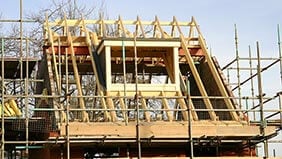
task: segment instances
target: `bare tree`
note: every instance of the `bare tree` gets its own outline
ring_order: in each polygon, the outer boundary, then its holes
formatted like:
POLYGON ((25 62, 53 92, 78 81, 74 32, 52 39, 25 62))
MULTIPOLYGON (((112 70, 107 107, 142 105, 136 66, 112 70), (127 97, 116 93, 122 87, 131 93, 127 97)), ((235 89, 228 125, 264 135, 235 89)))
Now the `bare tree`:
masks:
POLYGON ((49 6, 42 8, 35 12, 32 12, 26 15, 26 18, 35 22, 35 23, 29 31, 28 30, 27 36, 33 39, 35 39, 34 40, 31 45, 32 50, 31 51, 35 53, 42 52, 43 32, 43 27, 42 26, 45 21, 47 15, 48 20, 51 21, 58 19, 63 19, 65 15, 67 19, 79 19, 82 17, 86 18, 84 19, 90 18, 94 18, 98 16, 100 14, 105 14, 104 10, 105 10, 104 2, 100 3, 102 4, 97 4, 89 5, 77 3, 77 1, 75 0, 62 0, 58 1, 56 0, 52 0, 51 4, 49 6))
MULTIPOLYGON (((29 57, 36 57, 41 58, 43 49, 42 48, 44 40, 43 33, 43 25, 45 21, 46 17, 51 21, 58 19, 63 19, 65 15, 67 19, 79 19, 83 16, 85 18, 93 18, 98 17, 99 14, 104 14, 105 7, 103 1, 100 5, 93 2, 93 5, 79 3, 75 0, 52 0, 48 6, 39 9, 33 12, 28 13, 24 15, 24 19, 32 21, 31 23, 24 23, 22 37, 20 38, 20 24, 18 23, 8 24, 10 29, 4 33, 0 31, 0 36, 5 36, 6 38, 4 43, 5 49, 5 56, 19 57, 21 52, 23 58, 28 54, 29 57), (23 42, 20 49, 20 39, 24 40, 23 42), (23 52, 19 51, 23 49, 23 52)), ((16 94, 24 90, 24 83, 20 82, 10 82, 6 84, 6 94, 16 94)), ((35 88, 34 83, 31 82, 28 87, 29 92, 35 92, 35 88)), ((88 78, 90 79, 85 81, 94 83, 95 78, 88 78)), ((31 100, 29 105, 35 105, 35 101, 31 100)), ((33 72, 31 77, 36 78, 36 72, 33 72)), ((93 92, 90 90, 86 90, 86 92, 93 92)), ((24 99, 17 99, 21 102, 24 99)), ((89 86, 86 83, 85 86, 89 86)), ((89 89, 93 89, 90 86, 89 89)), ((83 2, 82 0, 78 2, 83 2)), ((1 29, 1 23, 0 26, 1 29)))

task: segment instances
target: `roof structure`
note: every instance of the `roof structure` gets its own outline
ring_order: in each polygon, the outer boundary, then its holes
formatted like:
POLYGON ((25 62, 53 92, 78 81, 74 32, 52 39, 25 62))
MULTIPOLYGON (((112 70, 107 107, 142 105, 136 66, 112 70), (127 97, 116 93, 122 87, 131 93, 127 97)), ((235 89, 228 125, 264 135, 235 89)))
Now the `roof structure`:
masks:
MULTIPOLYGON (((39 62, 31 58, 25 59, 21 57, 17 60, 2 57, 1 72, 2 87, 16 90, 21 93, 8 93, 7 89, 2 90, 2 107, 4 111, 9 110, 9 105, 4 106, 11 98, 15 101, 20 111, 31 115, 19 116, 6 116, 2 112, 2 135, 6 130, 12 133, 3 135, 2 141, 7 148, 2 147, 2 152, 6 151, 10 153, 25 150, 29 158, 36 158, 42 154, 46 159, 60 158, 106 158, 116 157, 120 158, 149 157, 198 157, 207 158, 212 157, 223 158, 227 156, 239 157, 246 156, 256 156, 256 146, 260 143, 267 145, 268 140, 276 136, 281 127, 281 109, 264 118, 263 104, 269 99, 264 98, 261 89, 257 97, 253 96, 249 98, 236 97, 233 91, 245 83, 238 82, 237 86, 232 88, 227 75, 227 79, 222 72, 234 63, 221 68, 215 57, 212 57, 196 21, 193 17, 190 22, 180 22, 174 17, 169 21, 160 21, 156 15, 154 21, 142 21, 139 16, 134 20, 124 20, 120 17, 116 20, 99 19, 95 20, 75 19, 65 19, 50 21, 46 16, 44 27, 43 55, 39 62), (258 105, 246 110, 242 108, 242 99, 258 100, 258 105), (259 111, 261 120, 254 122, 250 120, 249 111, 259 111), (279 115, 280 119, 272 120, 266 119, 279 115), (36 71, 36 76, 31 73, 36 71)), ((261 79, 261 72, 266 69, 258 67, 258 86, 261 79)), ((282 99, 282 94, 278 93, 276 98, 282 99)), ((281 58, 275 62, 281 62, 281 58)))

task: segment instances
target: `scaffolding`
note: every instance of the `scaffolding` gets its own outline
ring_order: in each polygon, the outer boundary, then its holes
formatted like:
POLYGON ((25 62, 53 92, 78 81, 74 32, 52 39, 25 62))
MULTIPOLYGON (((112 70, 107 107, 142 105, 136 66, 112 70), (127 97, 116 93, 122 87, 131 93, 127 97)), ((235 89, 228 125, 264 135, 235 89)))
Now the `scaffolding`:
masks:
MULTIPOLYGON (((270 143, 281 144, 281 140, 272 140, 281 132, 282 120, 281 104, 282 94, 278 88, 278 93, 270 97, 263 90, 264 86, 262 79, 265 71, 278 66, 280 71, 280 79, 282 84, 282 60, 279 28, 278 31, 278 43, 279 53, 278 58, 262 58, 257 42, 257 54, 254 58, 250 48, 249 57, 239 57, 237 27, 235 33, 236 58, 232 62, 221 68, 215 57, 210 56, 206 43, 194 17, 188 22, 178 22, 175 16, 170 22, 160 21, 157 16, 153 21, 143 21, 138 17, 133 21, 124 20, 120 17, 116 20, 99 19, 95 20, 76 19, 72 20, 66 18, 51 22, 46 15, 44 26, 43 53, 41 57, 37 56, 31 56, 29 42, 33 40, 23 35, 24 24, 32 22, 22 18, 22 1, 20 2, 20 20, 0 20, 1 24, 19 22, 20 37, 1 37, 1 82, 2 86, 1 97, 1 158, 15 158, 19 156, 27 158, 35 158, 39 156, 47 158, 110 158, 117 157, 121 158, 172 157, 205 157, 248 156, 257 157, 256 147, 262 142, 264 146, 263 151, 263 157, 276 156, 275 151, 270 156, 268 147, 270 143), (6 52, 7 42, 16 41, 19 45, 18 51, 10 58, 6 52), (4 112, 11 112, 10 105, 15 106, 14 112, 18 109, 22 115, 12 115, 4 112), (236 70, 236 78, 231 78, 232 70, 236 70), (245 95, 245 88, 250 90, 251 95, 245 95), (265 67, 263 61, 271 61, 265 67), (15 104, 6 105, 13 100, 15 104), (226 70, 227 78, 223 75, 226 70), (244 62, 248 62, 248 68, 244 62), (271 107, 266 106, 269 102, 271 107)), ((272 76, 278 75, 276 71, 272 76)))
MULTIPOLYGON (((259 125, 261 129, 261 133, 264 134, 264 128, 268 125, 276 125, 281 128, 281 94, 280 87, 275 87, 266 91, 263 91, 263 87, 268 87, 272 84, 277 85, 281 84, 282 77, 281 70, 282 66, 281 53, 280 28, 278 24, 277 31, 277 40, 278 48, 277 57, 261 57, 260 49, 258 40, 256 43, 256 56, 253 55, 252 51, 251 46, 248 46, 248 57, 242 57, 239 55, 238 42, 238 35, 236 25, 235 26, 235 40, 236 58, 229 63, 225 66, 223 68, 227 75, 227 81, 233 86, 231 91, 236 91, 239 98, 239 104, 241 109, 243 105, 245 110, 243 113, 247 115, 251 123, 259 125), (262 78, 263 78, 262 74, 266 72, 268 70, 269 70, 271 77, 265 77, 268 79, 263 82, 262 78), (231 73, 236 74, 236 78, 230 76, 231 73), (274 71, 279 71, 281 74, 275 74, 274 71), (273 83, 269 83, 269 79, 274 80, 273 83), (232 81, 231 79, 237 79, 237 82, 232 81), (246 94, 248 95, 242 95, 242 92, 246 94), (255 84, 257 84, 257 88, 255 88, 255 84)), ((268 147, 268 143, 281 144, 281 133, 280 136, 275 138, 278 140, 265 140, 263 143, 265 148, 263 148, 265 156, 270 156, 267 154, 271 152, 268 147)), ((275 149, 273 149, 272 156, 276 155, 275 149)))

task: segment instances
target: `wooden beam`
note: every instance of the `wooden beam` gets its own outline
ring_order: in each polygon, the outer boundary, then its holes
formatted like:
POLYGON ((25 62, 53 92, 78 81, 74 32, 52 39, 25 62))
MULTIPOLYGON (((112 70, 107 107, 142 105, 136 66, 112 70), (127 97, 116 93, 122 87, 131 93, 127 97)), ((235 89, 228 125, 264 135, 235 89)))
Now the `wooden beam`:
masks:
POLYGON ((57 64, 54 46, 53 33, 50 28, 48 22, 48 18, 46 15, 46 26, 48 30, 48 40, 51 45, 51 52, 53 61, 53 65, 55 74, 55 79, 56 87, 59 93, 60 91, 61 93, 61 86, 58 84, 60 84, 60 80, 58 72, 57 64))
POLYGON ((191 25, 189 31, 189 35, 188 36, 189 38, 193 38, 194 34, 193 35, 194 32, 195 24, 193 20, 195 18, 192 17, 191 25))
POLYGON ((170 38, 170 36, 162 29, 161 24, 157 16, 155 16, 155 20, 156 26, 161 34, 161 38, 170 38))
POLYGON ((131 37, 132 39, 133 35, 130 31, 127 30, 123 24, 123 22, 121 18, 121 16, 119 16, 118 22, 118 26, 119 32, 121 30, 123 34, 123 35, 120 36, 123 37, 131 37))
POLYGON ((100 15, 100 19, 98 21, 97 19, 97 24, 99 24, 99 29, 101 38, 102 37, 106 37, 105 21, 103 18, 104 17, 100 15))
POLYGON ((206 91, 202 81, 198 72, 194 64, 193 58, 192 58, 185 39, 177 22, 175 17, 175 22, 180 34, 181 44, 182 48, 184 51, 185 56, 189 66, 192 74, 199 89, 201 96, 203 96, 203 100, 207 109, 211 109, 208 112, 210 116, 211 120, 216 120, 217 117, 216 116, 215 112, 213 111, 213 107, 210 101, 207 97, 208 97, 208 95, 206 91))
MULTIPOLYGON (((170 109, 169 106, 168 102, 166 98, 162 98, 163 108, 166 109, 165 111, 169 121, 171 121, 169 122, 173 121, 173 115, 172 111, 168 110, 170 109)), ((162 90, 161 95, 161 96, 165 97, 166 96, 164 92, 162 90)))
MULTIPOLYGON (((97 86, 97 91, 98 95, 103 96, 104 96, 98 76, 98 74, 94 58, 93 54, 92 45, 96 48, 99 43, 98 41, 97 34, 92 32, 90 37, 89 33, 90 34, 91 33, 87 30, 84 19, 82 19, 82 24, 83 30, 84 30, 86 35, 85 39, 88 47, 89 55, 91 60, 92 68, 93 69, 97 86)), ((103 111, 104 115, 105 121, 107 121, 111 120, 111 118, 108 111, 105 110, 104 113, 103 111)), ((101 102, 101 105, 103 109, 107 109, 107 107, 106 103, 105 98, 100 98, 101 102)))
MULTIPOLYGON (((229 97, 229 96, 220 77, 216 68, 209 54, 208 55, 208 51, 204 41, 201 34, 200 36, 199 34, 199 42, 200 44, 208 64, 210 70, 213 76, 214 80, 215 80, 220 92, 223 97, 227 97, 223 99, 228 109, 233 110, 234 110, 234 108, 230 98, 226 98, 229 97)), ((236 112, 235 111, 231 111, 229 112, 233 120, 239 120, 239 118, 236 112)))
POLYGON ((188 61, 189 66, 191 70, 191 72, 195 80, 201 94, 204 97, 203 100, 207 109, 210 109, 209 113, 211 120, 216 120, 216 115, 214 111, 213 110, 212 111, 213 107, 209 99, 205 97, 208 97, 208 95, 206 91, 202 81, 198 72, 195 66, 192 58, 188 49, 187 48, 186 44, 185 46, 185 41, 183 41, 184 40, 182 36, 182 39, 182 47, 185 53, 186 60, 188 61))
MULTIPOLYGON (((192 116, 195 121, 199 120, 198 117, 198 116, 195 110, 193 109, 195 109, 192 99, 190 99, 192 98, 188 99, 188 103, 190 106, 192 110, 191 113, 192 111, 192 116)), ((179 97, 183 96, 181 92, 179 92, 181 91, 177 92, 177 94, 179 97)), ((184 98, 180 98, 179 100, 184 100, 182 101, 181 102, 181 103, 185 103, 185 102, 184 98)))
POLYGON ((164 61, 166 70, 167 70, 168 75, 172 83, 175 83, 175 73, 174 69, 173 64, 175 61, 172 59, 170 54, 171 54, 173 53, 168 53, 166 54, 162 54, 162 57, 164 61))
MULTIPOLYGON (((179 76, 180 76, 180 81, 181 91, 183 92, 187 92, 187 88, 184 80, 183 79, 181 72, 179 76)), ((192 113, 193 118, 194 120, 198 120, 198 116, 195 110, 193 110, 192 113)), ((190 109, 195 109, 192 99, 191 98, 187 100, 190 100, 188 101, 191 107, 192 108, 190 109)), ((180 92, 177 93, 178 96, 182 96, 182 93, 180 92)))
MULTIPOLYGON (((100 19, 90 20, 85 20, 85 23, 86 25, 101 24, 102 19, 104 22, 102 23, 107 24, 117 24, 118 22, 118 20, 106 20, 101 17, 103 16, 100 16, 100 19)), ((80 27, 81 25, 82 24, 78 22, 81 20, 69 19, 68 18, 67 22, 69 26, 76 26, 80 27)), ((55 20, 54 22, 50 22, 49 26, 53 27, 54 26, 64 26, 64 20, 55 20)), ((123 20, 124 25, 130 25, 128 26, 136 25, 136 20, 123 20)), ((173 26, 173 21, 160 21, 160 25, 163 26, 173 26)), ((188 27, 191 25, 191 22, 189 22, 179 21, 178 24, 179 26, 188 27)), ((154 25, 155 23, 155 21, 142 21, 142 24, 145 25, 154 25)))
MULTIPOLYGON (((113 101, 114 100, 110 97, 107 97, 106 99, 108 108, 110 109, 111 121, 113 122, 117 121, 117 119, 115 107, 113 101)), ((108 95, 107 92, 106 95, 108 95)))
MULTIPOLYGON (((76 55, 75 57, 72 41, 72 38, 70 32, 68 32, 68 40, 70 44, 70 46, 71 58, 73 67, 74 75, 76 83, 79 99, 79 105, 81 109, 85 109, 85 104, 83 96, 82 88, 81 86, 80 79, 79 75, 78 70, 76 59, 76 55)), ((87 114, 86 110, 82 110, 82 120, 85 121, 89 121, 88 112, 87 114)))
POLYGON ((148 122, 150 122, 150 113, 147 108, 146 99, 142 96, 142 92, 140 91, 139 93, 141 97, 140 101, 141 99, 141 107, 144 111, 145 116, 145 120, 148 122))
MULTIPOLYGON (((185 99, 182 99, 178 98, 177 100, 176 98, 178 105, 179 103, 180 108, 183 109, 182 112, 183 117, 185 121, 188 121, 188 117, 187 106, 184 100, 185 99)), ((179 93, 178 95, 180 96, 179 93)))
MULTIPOLYGON (((142 97, 146 98, 144 99, 156 98, 156 100, 159 96, 160 98, 161 91, 158 91, 154 90, 156 91, 151 90, 153 91, 149 90, 151 91, 142 91, 142 97)), ((175 95, 175 91, 164 91, 167 97, 173 99, 178 98, 180 97, 175 95)), ((126 95, 129 99, 131 97, 133 99, 135 98, 136 92, 135 90, 131 91, 128 91, 127 89, 126 95)), ((110 91, 109 90, 108 95, 113 96, 118 96, 120 91, 121 90, 116 90, 118 91, 110 91)))
MULTIPOLYGON (((50 92, 49 92, 52 96, 56 96, 55 87, 53 75, 53 71, 52 66, 51 58, 50 54, 47 53, 46 56, 47 65, 48 75, 50 88, 48 88, 50 92)), ((53 107, 54 109, 58 109, 56 100, 52 100, 53 107)), ((58 119, 59 119, 59 115, 58 111, 55 111, 55 118, 58 119)), ((65 115, 63 110, 62 112, 61 110, 62 114, 61 113, 62 117, 66 116, 65 115)), ((62 120, 63 122, 64 118, 62 118, 62 120)))
MULTIPOLYGON (((88 137, 94 139, 103 139, 103 141, 109 140, 115 142, 128 142, 128 140, 121 140, 124 139, 134 139, 130 142, 136 142, 136 126, 136 122, 129 122, 129 125, 124 125, 123 123, 101 122, 86 123, 80 122, 69 122, 69 135, 73 138, 81 139, 81 137, 88 137), (110 140, 112 139, 122 139, 120 140, 110 140)), ((225 124, 220 122, 199 121, 193 122, 192 129, 192 134, 194 138, 207 137, 216 137, 221 136, 233 139, 238 139, 239 136, 247 140, 254 137, 260 138, 260 131, 258 126, 243 125, 239 123, 235 124, 225 124)), ((140 135, 142 138, 155 139, 163 139, 162 141, 166 139, 171 142, 174 139, 187 139, 188 135, 188 125, 186 121, 180 122, 165 122, 162 121, 158 122, 154 122, 154 124, 148 124, 144 123, 140 124, 140 135)), ((276 131, 276 127, 272 126, 268 126, 266 129, 266 136, 273 135, 276 131)), ((60 133, 62 136, 66 134, 66 129, 61 129, 60 133)), ((62 124, 62 128, 64 128, 66 124, 62 124)))
POLYGON ((142 38, 146 38, 146 34, 145 33, 144 28, 139 17, 140 16, 137 16, 136 29, 136 36, 139 37, 138 34, 138 30, 140 27, 141 31, 141 35, 144 37, 142 38))
POLYGON ((121 91, 118 92, 118 97, 121 109, 122 109, 122 113, 124 118, 124 121, 128 122, 128 119, 127 112, 124 100, 126 98, 122 98, 119 96, 123 95, 119 92, 121 91))
MULTIPOLYGON (((106 110, 104 110, 103 114, 104 112, 104 120, 107 121, 112 121, 111 116, 110 116, 108 111, 106 110)), ((105 98, 104 98, 99 99, 101 100, 101 105, 103 109, 107 109, 107 106, 105 98)), ((98 92, 100 96, 104 96, 104 92, 102 91, 98 91, 98 92)))

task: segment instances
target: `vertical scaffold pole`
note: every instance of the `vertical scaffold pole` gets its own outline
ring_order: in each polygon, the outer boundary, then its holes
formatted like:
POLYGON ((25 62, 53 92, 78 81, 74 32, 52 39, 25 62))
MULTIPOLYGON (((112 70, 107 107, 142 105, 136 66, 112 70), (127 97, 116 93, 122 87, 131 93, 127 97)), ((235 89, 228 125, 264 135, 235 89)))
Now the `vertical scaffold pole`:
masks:
POLYGON ((122 40, 122 54, 123 66, 123 70, 124 86, 124 97, 123 101, 124 100, 126 112, 124 117, 125 119, 125 123, 127 126, 128 122, 128 114, 127 116, 128 112, 128 108, 126 96, 126 82, 127 84, 126 77, 126 56, 125 47, 124 40, 122 40))
POLYGON ((280 118, 280 128, 282 128, 282 111, 281 113, 282 109, 282 92, 280 92, 278 93, 279 99, 279 104, 280 118))
POLYGON ((68 84, 69 86, 68 71, 68 50, 66 49, 65 59, 66 61, 65 60, 66 68, 65 66, 66 71, 65 75, 66 87, 66 94, 65 92, 66 100, 66 131, 67 153, 67 159, 70 159, 70 145, 69 130, 69 112, 70 114, 69 109, 70 109, 69 106, 69 99, 70 101, 69 93, 68 84))
MULTIPOLYGON (((281 46, 280 31, 280 26, 279 23, 277 27, 278 39, 278 46, 279 52, 280 68, 280 76, 281 86, 282 84, 282 56, 281 49, 282 51, 281 46)), ((279 92, 279 102, 280 118, 280 127, 282 127, 282 114, 281 110, 282 104, 282 92, 279 92)))
MULTIPOLYGON (((25 79, 24 84, 24 90, 23 90, 22 86, 23 80, 23 46, 23 2, 24 1, 20 0, 20 21, 19 19, 20 25, 20 59, 20 86, 20 94, 22 95, 26 95, 26 92, 27 82, 25 79), (22 92, 24 91, 24 93, 22 92)), ((25 107, 25 139, 26 143, 25 144, 25 150, 26 156, 28 159, 29 153, 28 143, 29 141, 29 128, 28 110, 28 106, 26 100, 27 97, 24 98, 25 104, 24 103, 25 107)), ((23 106, 23 97, 21 97, 20 102, 23 106)))
POLYGON ((187 101, 188 117, 188 132, 189 136, 190 152, 190 158, 193 159, 194 155, 193 139, 192 134, 192 125, 191 110, 191 103, 188 101, 191 101, 190 90, 190 72, 188 72, 186 76, 188 76, 185 78, 187 78, 186 80, 187 84, 186 82, 187 92, 187 99, 188 103, 187 101))
POLYGON ((278 37, 278 45, 279 53, 280 67, 280 76, 281 86, 282 84, 282 55, 281 50, 282 50, 281 46, 280 31, 280 26, 279 23, 277 27, 278 37))
POLYGON ((141 159, 142 154, 141 151, 141 147, 140 130, 140 121, 139 117, 140 117, 139 107, 139 103, 138 86, 138 77, 137 60, 137 55, 136 38, 136 33, 134 36, 134 57, 135 73, 135 102, 137 111, 137 115, 136 119, 137 117, 136 131, 138 150, 138 159, 141 159))
POLYGON ((25 77, 26 75, 25 82, 25 91, 24 89, 25 99, 24 97, 25 106, 26 122, 26 145, 27 153, 28 155, 29 139, 29 109, 28 94, 29 76, 28 78, 29 73, 28 66, 29 68, 28 61, 28 56, 29 58, 28 51, 28 41, 26 38, 26 72, 25 77))
POLYGON ((229 68, 225 69, 227 70, 227 80, 229 84, 230 82, 230 73, 229 68))
MULTIPOLYGON (((248 46, 249 52, 249 61, 250 73, 250 77, 254 76, 253 75, 253 71, 252 56, 251 49, 250 45, 248 46)), ((251 79, 251 92, 252 100, 252 104, 251 108, 253 108, 255 104, 254 99, 254 82, 252 77, 251 79)), ((253 111, 253 119, 256 120, 256 113, 257 112, 253 111)))
POLYGON ((237 75, 238 91, 238 96, 239 104, 240 110, 242 105, 241 96, 241 90, 240 75, 240 64, 238 44, 238 35, 237 28, 236 24, 234 24, 235 32, 235 44, 236 60, 237 75))
MULTIPOLYGON (((260 52, 259 47, 259 43, 257 40, 256 44, 257 48, 257 71, 258 77, 257 75, 258 81, 259 101, 260 109, 260 121, 261 119, 260 126, 260 132, 264 139, 265 135, 265 131, 266 123, 264 117, 263 99, 262 84, 261 69, 260 52)), ((267 139, 265 139, 263 140, 264 148, 264 157, 268 158, 268 148, 267 139)))
POLYGON ((5 44, 4 46, 4 40, 2 37, 1 42, 1 55, 2 53, 1 60, 1 69, 2 67, 1 74, 2 92, 1 91, 2 96, 1 109, 1 127, 2 125, 1 132, 1 159, 4 159, 5 155, 4 157, 5 145, 5 131, 4 124, 5 126, 4 115, 4 87, 5 87, 4 82, 4 53, 5 49, 4 48, 5 44))

